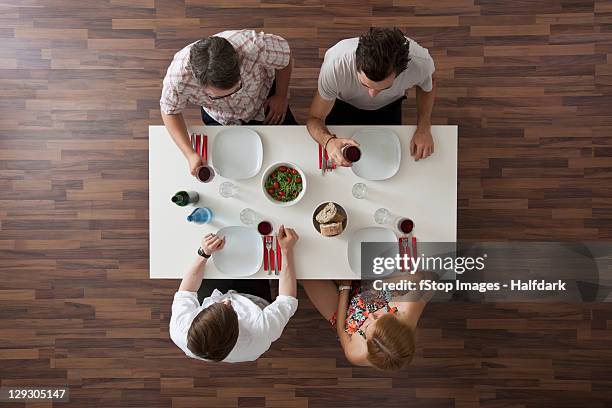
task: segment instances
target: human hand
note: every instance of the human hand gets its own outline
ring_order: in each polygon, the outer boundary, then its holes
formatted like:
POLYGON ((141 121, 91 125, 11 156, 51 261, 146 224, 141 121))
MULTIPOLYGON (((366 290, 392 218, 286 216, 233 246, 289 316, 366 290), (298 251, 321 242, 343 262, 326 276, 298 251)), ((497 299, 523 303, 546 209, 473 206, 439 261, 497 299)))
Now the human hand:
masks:
POLYGON ((327 144, 327 152, 330 159, 337 165, 345 167, 351 167, 352 163, 344 159, 342 152, 342 148, 347 145, 351 145, 359 147, 359 143, 352 139, 340 138, 332 138, 327 144))
POLYGON ((418 126, 411 140, 410 145, 410 150, 411 154, 415 159, 415 161, 429 157, 430 155, 434 153, 434 144, 430 126, 418 126))
POLYGON ((351 286, 352 284, 352 280, 343 280, 339 281, 339 286, 351 286))
POLYGON ((207 255, 211 255, 214 253, 224 248, 225 242, 225 237, 221 238, 215 234, 210 233, 205 236, 202 240, 201 246, 203 251, 207 255))
POLYGON ((275 94, 266 100, 263 108, 268 110, 266 117, 263 123, 266 124, 270 124, 274 125, 283 123, 287 110, 288 104, 288 100, 286 96, 279 95, 275 94))
POLYGON ((197 153, 195 152, 191 152, 187 157, 190 173, 195 176, 198 168, 203 165, 201 156, 197 153))
POLYGON ((298 234, 293 229, 289 228, 285 228, 284 225, 281 225, 278 232, 277 239, 280 247, 283 253, 288 253, 292 251, 296 243, 299 239, 298 234))

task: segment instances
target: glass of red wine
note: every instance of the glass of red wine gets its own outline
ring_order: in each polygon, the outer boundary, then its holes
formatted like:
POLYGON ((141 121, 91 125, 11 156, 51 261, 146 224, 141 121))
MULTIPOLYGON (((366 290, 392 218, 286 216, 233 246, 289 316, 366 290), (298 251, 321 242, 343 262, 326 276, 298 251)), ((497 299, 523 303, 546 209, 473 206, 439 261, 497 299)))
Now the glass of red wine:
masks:
POLYGON ((346 145, 342 148, 342 152, 343 156, 347 161, 352 162, 356 162, 360 160, 361 156, 361 150, 356 146, 350 145, 346 145))
POLYGON ((206 165, 203 165, 196 169, 196 177, 200 182, 205 183, 212 181, 215 175, 214 169, 210 166, 206 165))
POLYGON ((262 235, 266 236, 271 234, 273 230, 273 227, 271 222, 264 220, 263 220, 258 223, 257 228, 258 232, 262 235))
POLYGON ((414 223, 411 219, 403 217, 397 221, 397 227, 399 231, 405 234, 409 234, 413 231, 414 227, 414 223))

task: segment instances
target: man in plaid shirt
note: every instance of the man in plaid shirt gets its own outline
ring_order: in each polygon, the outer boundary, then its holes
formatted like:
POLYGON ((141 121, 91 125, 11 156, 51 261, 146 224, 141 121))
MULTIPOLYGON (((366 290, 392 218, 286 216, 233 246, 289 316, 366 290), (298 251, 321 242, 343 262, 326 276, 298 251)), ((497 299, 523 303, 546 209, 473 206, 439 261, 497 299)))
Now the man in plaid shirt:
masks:
POLYGON ((187 127, 182 111, 189 102, 201 107, 202 119, 206 125, 278 124, 287 125, 297 125, 288 105, 288 91, 292 66, 292 60, 288 42, 279 36, 249 30, 223 31, 222 32, 188 45, 177 53, 169 67, 163 82, 163 89, 160 101, 162 119, 173 139, 188 161, 191 173, 195 174, 196 169, 202 164, 201 158, 192 148, 187 127))

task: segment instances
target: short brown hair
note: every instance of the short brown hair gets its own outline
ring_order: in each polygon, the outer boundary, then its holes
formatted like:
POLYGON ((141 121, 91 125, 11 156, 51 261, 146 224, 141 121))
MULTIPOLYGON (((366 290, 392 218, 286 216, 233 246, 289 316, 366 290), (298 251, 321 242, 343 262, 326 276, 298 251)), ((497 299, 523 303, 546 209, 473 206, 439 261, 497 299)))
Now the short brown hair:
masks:
POLYGON ((210 306, 202 310, 194 319, 188 331, 187 338, 187 346, 189 350, 199 357, 209 360, 216 361, 222 361, 227 357, 234 347, 237 341, 239 332, 238 319, 237 314, 231 306, 223 303, 215 303, 210 306))
POLYGON ((213 36, 201 40, 193 44, 190 49, 188 68, 201 85, 206 86, 213 86, 220 89, 229 89, 236 85, 240 79, 240 65, 239 56, 230 42, 224 38, 213 36))
POLYGON ((395 315, 387 314, 377 320, 371 338, 367 339, 368 360, 373 366, 381 370, 390 371, 398 370, 410 363, 414 355, 415 349, 415 334, 413 329, 406 323, 401 321, 395 315))
POLYGON ((376 27, 370 28, 369 32, 360 37, 356 52, 356 65, 357 69, 365 74, 370 81, 378 82, 382 81, 394 73, 398 75, 405 70, 409 61, 409 42, 401 30, 397 28, 383 28, 376 27))

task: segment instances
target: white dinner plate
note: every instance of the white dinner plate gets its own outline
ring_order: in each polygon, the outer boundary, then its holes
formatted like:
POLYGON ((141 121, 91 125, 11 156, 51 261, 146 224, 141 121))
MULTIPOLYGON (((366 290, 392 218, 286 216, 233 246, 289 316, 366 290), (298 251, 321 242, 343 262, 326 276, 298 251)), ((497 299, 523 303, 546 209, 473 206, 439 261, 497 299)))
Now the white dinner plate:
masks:
POLYGON ((353 135, 353 139, 359 143, 362 155, 359 161, 355 162, 351 168, 356 176, 368 180, 384 180, 390 178, 396 174, 400 167, 401 159, 401 145, 398 136, 392 130, 385 128, 362 128, 353 135))
POLYGON ((226 129, 221 130, 214 138, 211 154, 212 165, 218 174, 228 179, 239 180, 251 178, 258 174, 261 168, 263 160, 263 145, 260 137, 256 132, 251 129, 242 127, 231 127, 226 129))
MULTIPOLYGON (((353 233, 348 243, 347 252, 348 259, 351 270, 356 274, 360 276, 362 275, 361 262, 361 244, 365 242, 397 242, 398 239, 393 231, 387 228, 381 227, 366 227, 353 233)), ((376 254, 376 256, 386 257, 391 256, 395 256, 399 251, 399 246, 397 246, 397 252, 392 254, 386 253, 376 254)), ((363 275, 371 275, 371 271, 364 271, 363 275)))
POLYGON ((240 226, 231 226, 220 229, 217 233, 218 236, 227 238, 223 249, 212 254, 212 258, 216 268, 222 273, 234 277, 244 277, 252 275, 258 272, 261 267, 263 259, 263 242, 261 236, 256 229, 240 226))

